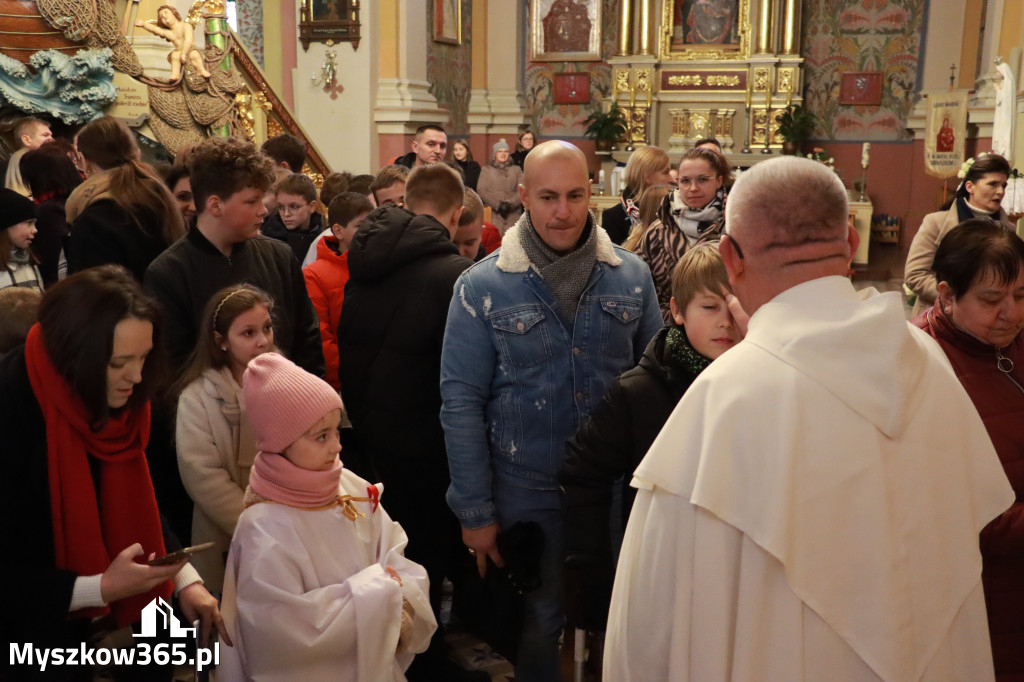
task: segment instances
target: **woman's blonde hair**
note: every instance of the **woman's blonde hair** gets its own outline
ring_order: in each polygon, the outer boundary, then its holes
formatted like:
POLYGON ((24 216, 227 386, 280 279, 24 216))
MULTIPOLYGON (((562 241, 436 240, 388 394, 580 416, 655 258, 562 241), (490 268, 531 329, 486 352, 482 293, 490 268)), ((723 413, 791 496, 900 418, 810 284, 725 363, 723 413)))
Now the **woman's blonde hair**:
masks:
POLYGON ((669 185, 658 185, 646 188, 634 202, 639 210, 640 220, 631 230, 623 244, 624 248, 635 251, 644 235, 651 226, 658 218, 658 211, 666 196, 671 193, 672 189, 669 185))
POLYGON ((624 177, 625 186, 632 191, 632 196, 639 197, 642 192, 647 189, 645 179, 650 173, 659 171, 670 165, 670 160, 668 154, 658 147, 649 145, 637 149, 630 157, 625 168, 624 177))

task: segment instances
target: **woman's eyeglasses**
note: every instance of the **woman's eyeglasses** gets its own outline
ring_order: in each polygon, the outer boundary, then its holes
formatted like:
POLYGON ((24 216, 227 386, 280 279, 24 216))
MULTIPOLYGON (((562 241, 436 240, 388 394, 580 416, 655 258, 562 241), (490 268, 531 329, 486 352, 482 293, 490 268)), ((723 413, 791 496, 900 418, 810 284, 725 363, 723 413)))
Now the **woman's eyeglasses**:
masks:
POLYGON ((706 185, 714 180, 715 178, 711 176, 702 175, 695 178, 683 177, 678 178, 677 183, 678 186, 685 189, 690 187, 691 185, 695 185, 699 187, 706 185))

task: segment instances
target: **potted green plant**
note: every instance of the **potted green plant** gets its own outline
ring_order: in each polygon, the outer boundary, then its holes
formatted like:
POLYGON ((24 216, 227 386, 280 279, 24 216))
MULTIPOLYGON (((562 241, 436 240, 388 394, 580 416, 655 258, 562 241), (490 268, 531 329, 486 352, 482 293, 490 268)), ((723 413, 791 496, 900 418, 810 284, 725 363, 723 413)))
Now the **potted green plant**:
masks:
POLYGON ((584 122, 588 124, 584 135, 594 141, 599 151, 607 151, 611 149, 614 143, 621 139, 626 133, 628 128, 622 111, 614 100, 608 112, 603 112, 599 109, 590 114, 584 122))
POLYGON ((796 154, 801 144, 807 140, 817 125, 817 117, 807 109, 797 103, 786 107, 784 111, 776 116, 777 130, 784 140, 783 149, 783 154, 796 154))

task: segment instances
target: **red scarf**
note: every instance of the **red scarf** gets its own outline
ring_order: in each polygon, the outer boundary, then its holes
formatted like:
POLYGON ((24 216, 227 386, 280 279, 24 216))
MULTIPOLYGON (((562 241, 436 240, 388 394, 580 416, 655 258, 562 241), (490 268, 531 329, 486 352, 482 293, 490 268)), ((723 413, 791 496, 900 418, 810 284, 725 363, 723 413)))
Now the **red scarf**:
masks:
MULTIPOLYGON (((85 576, 103 573, 117 554, 136 542, 141 543, 147 556, 152 551, 159 556, 165 553, 160 518, 144 451, 148 442, 150 427, 150 403, 136 409, 127 409, 110 417, 104 427, 95 432, 90 427, 92 419, 85 405, 55 368, 46 351, 40 325, 35 324, 26 339, 25 356, 30 382, 44 416, 46 427, 48 470, 56 566, 85 576), (95 487, 90 467, 90 455, 100 463, 95 487)), ((104 609, 85 609, 75 612, 74 617, 94 617, 112 611, 120 628, 138 621, 143 607, 157 596, 169 599, 173 589, 172 581, 166 581, 149 592, 121 600, 104 609)))

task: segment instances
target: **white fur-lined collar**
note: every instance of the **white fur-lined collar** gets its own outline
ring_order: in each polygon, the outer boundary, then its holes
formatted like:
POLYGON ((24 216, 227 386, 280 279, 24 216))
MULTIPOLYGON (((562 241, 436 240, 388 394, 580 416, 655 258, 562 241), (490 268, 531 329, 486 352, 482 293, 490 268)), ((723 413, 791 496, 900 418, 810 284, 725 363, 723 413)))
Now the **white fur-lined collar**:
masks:
MULTIPOLYGON (((496 265, 499 270, 511 273, 526 272, 531 265, 528 257, 520 242, 519 231, 525 228, 525 222, 528 218, 528 213, 524 213, 516 223, 509 228, 504 234, 496 265)), ((606 232, 598 226, 594 214, 590 211, 588 219, 596 231, 596 260, 614 266, 618 266, 623 262, 621 257, 615 253, 614 245, 606 232)))

